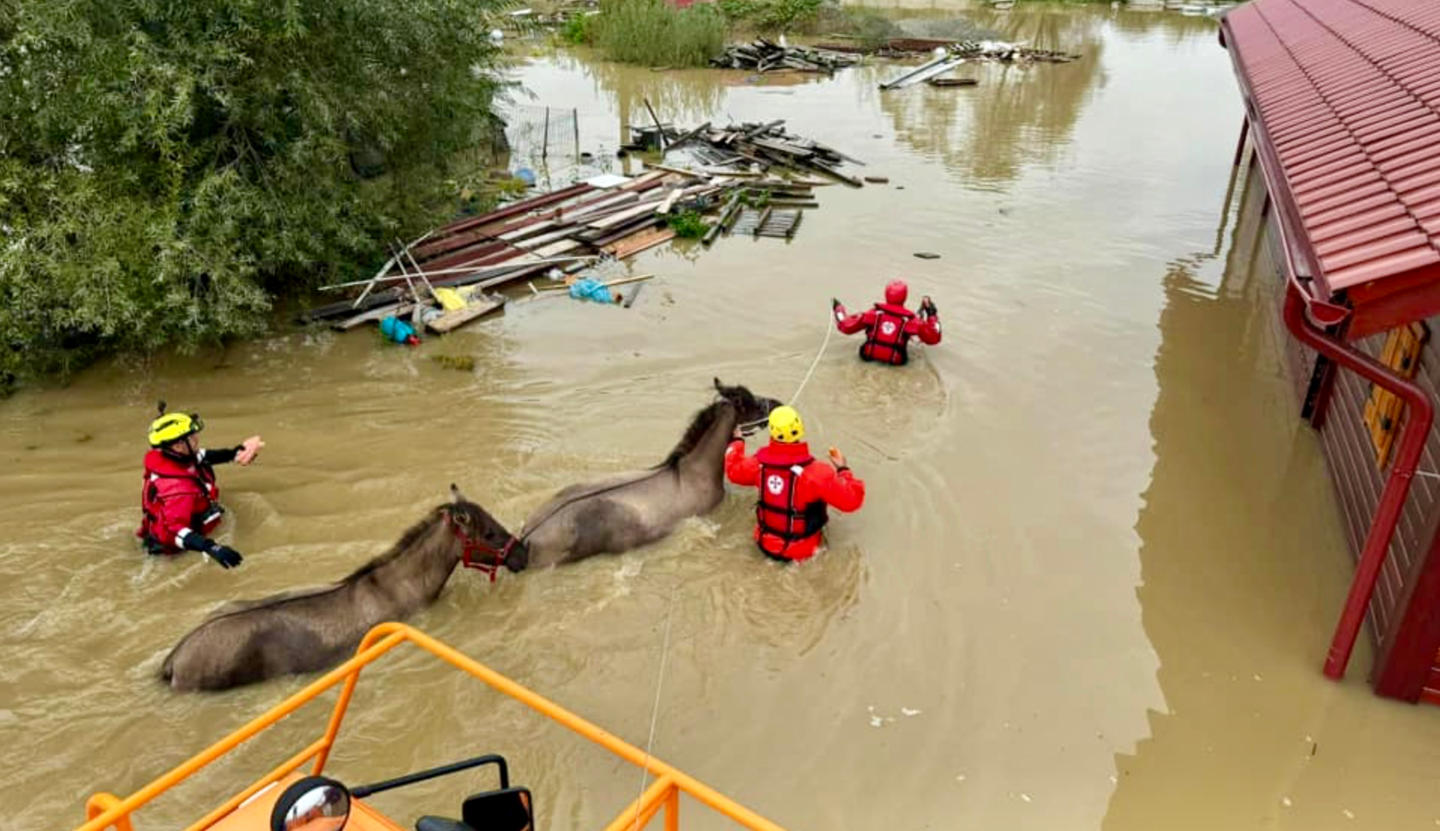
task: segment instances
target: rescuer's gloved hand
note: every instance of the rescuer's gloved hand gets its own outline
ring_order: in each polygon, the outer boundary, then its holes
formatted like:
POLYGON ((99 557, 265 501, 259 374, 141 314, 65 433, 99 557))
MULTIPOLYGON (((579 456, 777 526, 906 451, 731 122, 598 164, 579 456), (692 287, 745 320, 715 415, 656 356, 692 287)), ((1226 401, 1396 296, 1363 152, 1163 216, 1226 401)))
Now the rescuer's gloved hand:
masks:
POLYGON ((241 554, 230 547, 212 542, 213 543, 203 552, 223 568, 228 569, 238 566, 244 561, 241 554))

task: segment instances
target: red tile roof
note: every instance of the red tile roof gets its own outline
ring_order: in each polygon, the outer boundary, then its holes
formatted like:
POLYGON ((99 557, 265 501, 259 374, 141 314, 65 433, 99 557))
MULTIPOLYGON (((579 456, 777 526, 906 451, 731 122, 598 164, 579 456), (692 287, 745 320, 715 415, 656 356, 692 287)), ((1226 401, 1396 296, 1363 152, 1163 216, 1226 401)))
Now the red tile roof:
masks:
POLYGON ((1271 164, 1288 193, 1273 194, 1321 285, 1331 293, 1431 267, 1440 282, 1440 0, 1256 0, 1227 13, 1222 20, 1222 39, 1231 53, 1244 91, 1262 162, 1271 164))

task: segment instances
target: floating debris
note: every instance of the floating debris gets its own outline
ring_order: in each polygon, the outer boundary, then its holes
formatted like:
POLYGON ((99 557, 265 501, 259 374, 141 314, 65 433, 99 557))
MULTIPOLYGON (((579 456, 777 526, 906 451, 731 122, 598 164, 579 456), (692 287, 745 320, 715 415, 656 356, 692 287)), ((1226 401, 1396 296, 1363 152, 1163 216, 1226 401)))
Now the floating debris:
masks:
POLYGON ((837 69, 854 65, 859 60, 852 55, 833 51, 780 45, 766 39, 761 38, 747 44, 734 44, 727 47, 722 55, 711 60, 712 65, 716 67, 753 70, 762 74, 769 71, 790 69, 807 72, 821 72, 832 73, 837 69))
MULTIPOLYGON (((966 62, 1032 63, 1037 62, 1063 63, 1078 59, 1079 55, 1043 50, 1032 50, 1015 43, 996 41, 964 41, 939 47, 939 55, 932 60, 879 85, 882 90, 896 89, 933 79, 966 62)), ((967 79, 954 79, 960 86, 967 79)))
POLYGON ((503 308, 506 298, 488 291, 544 275, 560 281, 600 260, 624 260, 676 238, 676 218, 687 218, 708 244, 743 218, 742 230, 755 236, 793 238, 806 209, 817 207, 813 189, 837 181, 860 188, 863 182, 839 170, 846 164, 864 163, 811 139, 786 132, 783 120, 715 127, 708 123, 684 131, 663 123, 652 114, 651 135, 665 153, 679 149, 676 165, 647 163, 651 169, 640 176, 604 175, 509 204, 483 214, 460 218, 403 246, 397 241, 392 256, 372 278, 322 287, 326 290, 356 290, 358 296, 305 310, 300 322, 326 321, 341 331, 388 318, 410 318, 417 328, 444 333, 503 308), (719 217, 706 227, 702 218, 719 212, 719 217))
POLYGON ((429 359, 443 368, 467 372, 473 371, 475 366, 475 357, 468 355, 430 355, 429 359))
POLYGON ((944 88, 955 87, 966 87, 978 85, 978 79, 972 78, 937 78, 928 78, 926 83, 933 87, 940 87, 944 88))
POLYGON ((816 49, 844 53, 871 53, 882 56, 901 57, 918 53, 932 53, 938 49, 944 50, 954 57, 962 57, 976 62, 1037 63, 1066 63, 1079 59, 1079 55, 1065 52, 1029 48, 1017 43, 989 40, 956 40, 937 38, 892 38, 877 47, 868 47, 855 44, 821 42, 816 49))
POLYGON ((772 206, 768 206, 763 209, 744 208, 729 232, 733 234, 749 234, 756 237, 792 238, 800 222, 802 214, 801 210, 777 210, 772 206))
POLYGON ((929 260, 939 259, 941 255, 933 252, 917 252, 912 255, 917 258, 929 260))

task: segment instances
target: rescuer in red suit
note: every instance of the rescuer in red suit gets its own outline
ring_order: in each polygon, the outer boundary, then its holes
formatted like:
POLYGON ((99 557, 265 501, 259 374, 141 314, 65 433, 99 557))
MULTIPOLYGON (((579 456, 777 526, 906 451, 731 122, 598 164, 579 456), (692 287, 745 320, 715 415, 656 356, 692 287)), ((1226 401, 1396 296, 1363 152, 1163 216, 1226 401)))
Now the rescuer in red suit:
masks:
POLYGON ((770 443, 752 456, 746 456, 744 439, 738 435, 727 449, 725 459, 726 475, 732 483, 743 486, 759 486, 754 539, 765 556, 788 562, 806 560, 815 554, 822 540, 822 530, 828 520, 827 506, 849 513, 861 508, 866 487, 850 470, 842 453, 832 447, 828 453, 834 465, 814 459, 804 441, 804 427, 799 415, 791 406, 780 406, 769 414, 770 443))
POLYGON ((904 281, 894 280, 885 287, 885 301, 860 314, 849 315, 838 299, 831 299, 838 331, 846 335, 865 330, 866 338, 859 351, 862 360, 894 365, 902 365, 908 362, 908 341, 917 335, 926 345, 935 345, 941 341, 941 327, 936 307, 928 296, 922 299, 918 315, 905 307, 909 287, 904 281))
POLYGON ((244 558, 233 549, 209 538, 223 517, 213 465, 231 462, 247 466, 264 445, 259 436, 252 436, 233 448, 201 449, 196 436, 203 428, 203 421, 195 414, 165 413, 162 401, 160 417, 152 423, 148 436, 151 447, 144 460, 144 478, 141 497, 142 523, 136 533, 151 554, 176 554, 186 549, 201 552, 226 569, 240 565, 244 558))

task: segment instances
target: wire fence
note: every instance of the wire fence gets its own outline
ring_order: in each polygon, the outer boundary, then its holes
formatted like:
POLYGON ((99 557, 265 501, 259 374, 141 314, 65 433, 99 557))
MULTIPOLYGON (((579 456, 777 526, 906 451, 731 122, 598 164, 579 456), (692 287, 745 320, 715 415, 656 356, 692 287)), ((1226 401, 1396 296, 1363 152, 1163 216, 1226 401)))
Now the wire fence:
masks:
POLYGON ((506 134, 510 144, 512 159, 536 168, 547 167, 552 163, 578 163, 580 158, 579 114, 577 110, 520 104, 507 106, 505 113, 507 120, 506 134))

